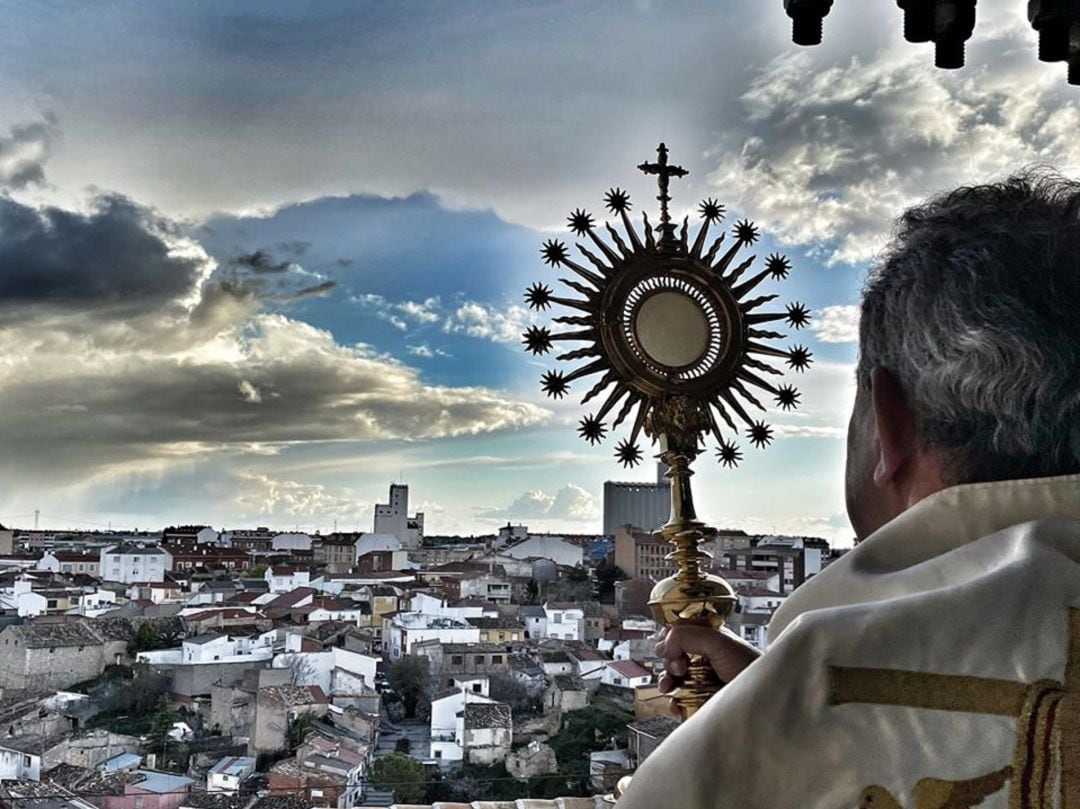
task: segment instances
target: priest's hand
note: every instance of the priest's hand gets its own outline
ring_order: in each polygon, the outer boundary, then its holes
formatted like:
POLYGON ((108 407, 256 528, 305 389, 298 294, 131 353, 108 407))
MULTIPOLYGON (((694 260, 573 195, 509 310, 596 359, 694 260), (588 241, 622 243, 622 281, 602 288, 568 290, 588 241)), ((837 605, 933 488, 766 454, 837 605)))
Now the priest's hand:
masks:
POLYGON ((758 657, 762 654, 758 649, 725 627, 719 631, 708 627, 688 625, 677 625, 665 629, 661 640, 656 647, 656 652, 664 661, 665 672, 659 680, 659 688, 664 694, 673 691, 680 685, 681 679, 687 672, 690 654, 698 654, 706 657, 723 683, 729 682, 758 657))

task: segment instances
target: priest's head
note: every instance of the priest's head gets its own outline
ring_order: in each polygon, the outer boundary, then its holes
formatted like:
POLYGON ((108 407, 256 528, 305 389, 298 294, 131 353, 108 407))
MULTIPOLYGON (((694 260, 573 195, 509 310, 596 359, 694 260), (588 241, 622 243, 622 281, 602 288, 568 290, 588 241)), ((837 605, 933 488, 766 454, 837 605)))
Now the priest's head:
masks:
POLYGON ((903 213, 893 241, 866 283, 862 304, 856 402, 849 426, 846 488, 848 514, 860 539, 920 500, 940 489, 963 483, 1050 476, 1080 472, 1080 184, 1040 168, 994 184, 957 189, 903 213))

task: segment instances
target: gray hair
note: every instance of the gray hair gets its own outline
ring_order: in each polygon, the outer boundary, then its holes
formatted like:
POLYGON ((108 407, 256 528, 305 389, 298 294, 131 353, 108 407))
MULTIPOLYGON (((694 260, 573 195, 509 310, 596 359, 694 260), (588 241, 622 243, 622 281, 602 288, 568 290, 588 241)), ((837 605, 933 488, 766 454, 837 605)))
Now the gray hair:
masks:
POLYGON ((871 370, 881 366, 895 377, 916 413, 922 442, 948 449, 950 483, 959 483, 1080 473, 1080 184, 1048 169, 1031 169, 998 183, 957 189, 906 211, 880 264, 870 274, 863 294, 857 381, 868 390, 871 370))

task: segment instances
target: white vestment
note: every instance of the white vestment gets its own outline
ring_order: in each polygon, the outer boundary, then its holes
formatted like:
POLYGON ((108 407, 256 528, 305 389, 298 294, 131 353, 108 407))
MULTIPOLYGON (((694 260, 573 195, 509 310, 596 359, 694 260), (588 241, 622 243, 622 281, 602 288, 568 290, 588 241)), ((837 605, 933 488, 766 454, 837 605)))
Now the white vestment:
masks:
POLYGON ((1060 792, 1069 790, 1068 809, 1080 808, 1080 608, 1080 580, 1080 475, 952 487, 925 499, 883 527, 793 593, 772 619, 770 649, 671 735, 636 772, 617 809, 817 809, 966 807, 1023 809, 1059 806, 1060 792))

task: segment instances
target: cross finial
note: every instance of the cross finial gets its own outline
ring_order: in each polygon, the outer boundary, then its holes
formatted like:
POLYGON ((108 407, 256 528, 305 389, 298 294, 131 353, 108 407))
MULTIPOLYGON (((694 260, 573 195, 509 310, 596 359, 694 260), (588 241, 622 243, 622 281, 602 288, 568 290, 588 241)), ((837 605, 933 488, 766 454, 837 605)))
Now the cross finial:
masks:
POLYGON ((646 174, 653 174, 657 175, 659 194, 657 198, 661 204, 661 211, 660 222, 655 229, 660 235, 658 250, 669 250, 675 248, 678 244, 675 234, 676 227, 670 220, 668 205, 671 199, 669 195, 669 182, 671 177, 680 178, 690 173, 682 167, 668 164, 668 151, 665 144, 661 143, 657 149, 658 158, 656 163, 644 162, 637 167, 646 174))

